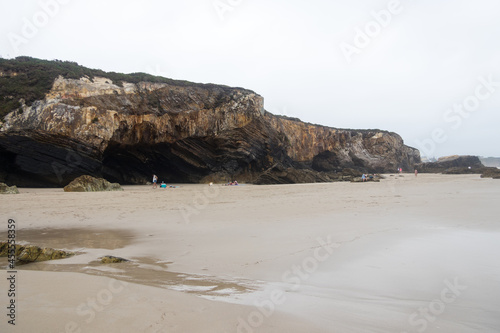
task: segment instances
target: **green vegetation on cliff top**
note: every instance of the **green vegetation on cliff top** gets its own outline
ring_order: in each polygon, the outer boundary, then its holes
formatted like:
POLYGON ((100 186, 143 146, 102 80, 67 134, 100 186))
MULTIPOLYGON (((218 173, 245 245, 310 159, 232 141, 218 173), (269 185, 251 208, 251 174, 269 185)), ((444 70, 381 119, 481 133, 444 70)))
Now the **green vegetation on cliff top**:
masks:
POLYGON ((113 72, 107 72, 100 70, 87 68, 79 65, 75 62, 55 60, 51 61, 22 56, 14 59, 4 59, 0 58, 0 120, 10 112, 20 107, 19 99, 24 99, 27 105, 31 105, 34 101, 43 99, 52 87, 54 80, 60 75, 65 78, 70 79, 79 79, 86 76, 92 79, 95 77, 103 77, 109 79, 118 86, 122 86, 122 82, 136 83, 143 82, 165 83, 178 86, 189 86, 218 87, 224 89, 230 88, 222 85, 192 83, 188 81, 176 80, 148 74, 144 73, 137 73, 125 74, 113 72))
MULTIPOLYGON (((59 76, 69 79, 79 79, 86 76, 90 79, 97 77, 102 77, 110 79, 115 85, 122 86, 122 82, 136 83, 143 82, 164 83, 179 86, 195 86, 208 88, 233 89, 227 86, 221 85, 195 83, 182 80, 176 80, 144 73, 137 73, 125 74, 113 72, 107 72, 96 69, 92 69, 79 65, 75 62, 56 60, 50 61, 24 56, 13 59, 4 59, 0 58, 0 120, 2 120, 7 114, 21 106, 19 100, 24 98, 26 105, 31 105, 34 101, 45 99, 45 94, 50 91, 55 79, 59 76)), ((363 132, 370 132, 375 131, 380 132, 393 133, 384 130, 374 129, 367 130, 353 129, 342 129, 363 132)), ((273 115, 277 117, 292 121, 303 122, 299 119, 282 115, 273 115)), ((236 88, 249 92, 253 93, 253 91, 242 88, 236 88)), ((316 126, 322 126, 322 125, 307 123, 316 126)))

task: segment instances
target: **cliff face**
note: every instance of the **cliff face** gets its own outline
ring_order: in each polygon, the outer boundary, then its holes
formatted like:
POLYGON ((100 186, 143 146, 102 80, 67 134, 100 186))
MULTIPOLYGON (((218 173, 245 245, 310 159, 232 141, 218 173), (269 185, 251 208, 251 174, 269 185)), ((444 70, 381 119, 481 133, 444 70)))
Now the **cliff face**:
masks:
POLYGON ((295 120, 273 115, 264 110, 262 97, 249 90, 212 85, 138 82, 118 85, 106 78, 93 78, 69 79, 58 77, 44 99, 37 100, 28 106, 21 99, 21 107, 6 116, 0 126, 0 181, 26 186, 63 186, 84 173, 125 184, 144 183, 155 173, 166 182, 193 182, 236 179, 250 182, 256 180, 262 173, 291 168, 312 170, 316 172, 336 172, 348 167, 371 172, 395 171, 397 167, 410 168, 420 161, 418 150, 405 146, 398 134, 373 130, 343 130, 308 124, 295 120))
POLYGON ((288 143, 286 153, 292 160, 310 165, 316 171, 339 171, 347 167, 374 172, 395 172, 398 167, 411 168, 413 164, 420 161, 420 155, 418 150, 404 145, 402 138, 395 133, 376 130, 346 130, 314 125, 266 114, 266 120, 272 127, 285 136, 288 143))

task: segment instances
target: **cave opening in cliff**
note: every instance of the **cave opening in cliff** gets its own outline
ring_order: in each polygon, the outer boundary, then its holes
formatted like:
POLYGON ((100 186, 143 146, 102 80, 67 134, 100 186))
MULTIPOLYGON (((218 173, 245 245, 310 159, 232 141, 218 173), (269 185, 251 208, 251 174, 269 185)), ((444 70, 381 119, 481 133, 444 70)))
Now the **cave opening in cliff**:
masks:
POLYGON ((160 181, 164 181, 170 183, 188 183, 199 182, 201 178, 208 174, 208 170, 204 162, 184 149, 179 149, 178 144, 169 144, 163 143, 152 145, 144 144, 126 145, 113 143, 108 146, 103 155, 102 163, 103 167, 102 171, 103 177, 110 181, 117 182, 124 184, 143 184, 151 180, 153 174, 157 175, 160 181))

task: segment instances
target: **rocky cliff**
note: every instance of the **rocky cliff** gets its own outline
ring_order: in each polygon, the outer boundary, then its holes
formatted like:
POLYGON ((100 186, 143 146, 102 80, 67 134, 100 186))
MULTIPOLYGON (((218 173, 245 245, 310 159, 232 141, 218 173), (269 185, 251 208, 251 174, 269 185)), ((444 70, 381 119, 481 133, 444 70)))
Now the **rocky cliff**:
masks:
MULTIPOLYGON (((299 120, 273 115, 265 111, 262 97, 250 90, 207 84, 189 84, 184 81, 152 82, 115 82, 109 78, 84 76, 78 79, 58 76, 43 97, 28 102, 20 97, 18 107, 9 112, 0 123, 0 181, 25 186, 63 186, 84 173, 124 184, 135 184, 147 182, 154 173, 167 182, 181 182, 220 181, 232 179, 251 182, 262 182, 262 175, 289 170, 303 170, 309 175, 318 175, 306 180, 325 180, 325 174, 339 172, 348 167, 368 172, 394 171, 399 167, 409 169, 421 160, 416 149, 405 146, 400 136, 394 133, 376 130, 345 130, 304 123, 299 120)), ((3 83, 18 75, 0 67, 3 83)), ((295 174, 294 182, 301 181, 301 177, 295 174)), ((13 96, 0 96, 4 101, 13 96)))
POLYGON ((415 166, 419 172, 430 173, 457 174, 481 174, 481 178, 487 178, 500 179, 500 169, 495 167, 485 166, 482 161, 478 156, 462 155, 454 155, 450 156, 442 157, 436 161, 417 164, 415 166))

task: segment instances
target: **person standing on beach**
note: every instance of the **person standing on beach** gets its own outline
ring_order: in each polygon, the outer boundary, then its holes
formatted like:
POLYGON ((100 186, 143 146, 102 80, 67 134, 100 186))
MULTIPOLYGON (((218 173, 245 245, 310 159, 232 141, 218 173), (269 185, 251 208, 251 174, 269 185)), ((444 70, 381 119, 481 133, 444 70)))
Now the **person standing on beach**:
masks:
POLYGON ((415 177, 417 177, 418 173, 418 171, 416 168, 414 172, 415 172, 415 177))
POLYGON ((154 173, 153 175, 153 188, 157 188, 157 184, 158 178, 154 173))

